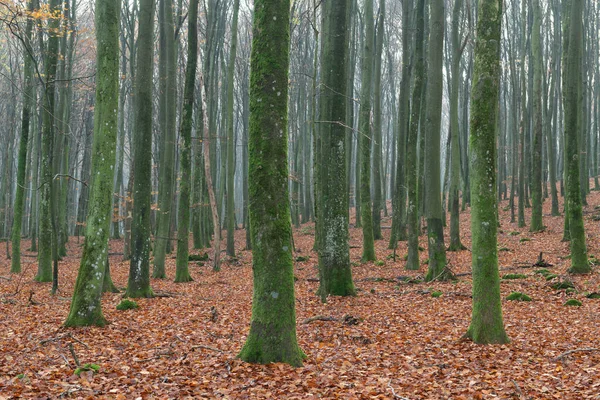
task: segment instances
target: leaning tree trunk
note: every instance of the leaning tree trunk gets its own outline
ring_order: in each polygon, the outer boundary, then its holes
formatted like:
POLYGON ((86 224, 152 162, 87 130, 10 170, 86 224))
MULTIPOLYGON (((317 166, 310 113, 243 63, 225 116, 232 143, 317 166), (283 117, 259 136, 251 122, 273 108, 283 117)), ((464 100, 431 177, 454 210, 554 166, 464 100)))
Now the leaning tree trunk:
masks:
POLYGON ((288 89, 290 0, 256 0, 255 4, 251 63, 249 165, 250 222, 252 231, 254 288, 251 326, 246 342, 239 355, 243 361, 261 363, 281 362, 300 367, 305 356, 297 343, 295 307, 294 280, 291 237, 292 235, 288 193, 287 138, 287 109, 288 89))
POLYGON ((106 322, 101 309, 101 297, 105 279, 105 273, 108 263, 109 240, 112 210, 112 195, 118 126, 118 115, 114 112, 119 106, 119 32, 120 0, 97 0, 95 9, 96 21, 97 59, 96 92, 92 165, 92 178, 84 247, 69 314, 64 326, 104 326, 106 322))

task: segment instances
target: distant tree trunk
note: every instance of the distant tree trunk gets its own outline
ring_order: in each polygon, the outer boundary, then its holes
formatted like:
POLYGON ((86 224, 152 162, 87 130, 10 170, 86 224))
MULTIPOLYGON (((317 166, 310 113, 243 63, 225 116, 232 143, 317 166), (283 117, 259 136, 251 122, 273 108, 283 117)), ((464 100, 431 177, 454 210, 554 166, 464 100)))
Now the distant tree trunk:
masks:
POLYGON ((568 53, 565 67, 566 71, 566 76, 564 88, 565 92, 565 167, 567 176, 566 183, 566 199, 568 210, 571 257, 571 267, 569 271, 573 273, 587 273, 591 271, 587 256, 586 241, 582 214, 581 193, 579 185, 579 158, 578 145, 579 133, 582 128, 580 115, 581 111, 581 104, 582 84, 581 80, 582 38, 582 0, 571 0, 568 53))
POLYGON ((498 219, 496 174, 496 118, 498 103, 500 68, 500 51, 502 15, 502 0, 479 0, 473 86, 471 102, 471 132, 470 136, 471 166, 471 229, 472 233, 473 307, 471 323, 465 336, 479 344, 502 344, 510 342, 503 326, 497 246, 497 223, 498 219))
POLYGON ((287 157, 287 109, 288 87, 290 0, 255 0, 251 66, 250 107, 250 160, 249 183, 250 202, 249 206, 253 248, 253 265, 254 287, 251 327, 246 342, 239 355, 243 361, 261 363, 281 362, 300 367, 305 356, 297 344, 290 214, 287 185, 288 176, 287 157))
POLYGON ((183 107, 180 128, 180 135, 183 141, 181 149, 180 166, 181 175, 180 184, 180 196, 178 212, 177 248, 176 271, 175 282, 187 282, 192 281, 188 267, 189 259, 189 234, 190 210, 191 162, 191 136, 193 117, 195 79, 197 64, 197 24, 198 0, 191 0, 189 5, 188 16, 188 52, 185 76, 185 82, 183 98, 183 107))
POLYGON ((131 241, 131 257, 127 291, 124 296, 134 298, 153 297, 153 292, 150 286, 149 262, 151 242, 150 216, 151 212, 151 180, 152 160, 150 156, 152 149, 152 84, 153 62, 154 2, 150 0, 140 0, 139 7, 138 47, 136 64, 137 70, 135 81, 134 144, 134 171, 133 210, 131 241))
POLYGON ((373 129, 372 133, 373 163, 373 207, 372 211, 373 225, 373 234, 374 240, 379 240, 383 239, 381 231, 381 211, 385 204, 385 199, 382 194, 382 185, 381 181, 382 177, 381 165, 382 155, 382 125, 381 121, 382 113, 381 99, 382 95, 381 86, 381 71, 384 34, 385 6, 385 0, 380 0, 380 4, 375 43, 374 75, 373 90, 374 95, 373 100, 373 129))
MULTIPOLYGON (((33 18, 28 16, 25 29, 23 58, 24 60, 23 75, 23 99, 21 125, 21 136, 18 156, 17 181, 12 232, 12 242, 11 273, 21 273, 20 255, 22 218, 24 203, 25 177, 30 125, 30 115, 32 108, 32 102, 34 90, 32 83, 33 71, 32 48, 31 44, 33 32, 33 18)), ((34 11, 33 4, 33 0, 28 0, 27 8, 30 13, 34 11)))
POLYGON ((363 49, 361 65, 361 98, 359 121, 359 138, 361 158, 360 184, 361 218, 363 238, 362 262, 374 261, 376 258, 374 247, 374 237, 371 206, 371 143, 372 139, 371 120, 372 111, 371 108, 371 96, 372 86, 374 30, 373 13, 373 0, 365 0, 364 5, 365 37, 363 45, 363 49))
POLYGON ((108 260, 108 244, 111 224, 112 192, 114 176, 115 152, 118 128, 118 115, 114 112, 119 106, 119 43, 120 0, 97 0, 95 10, 97 51, 96 66, 97 70, 96 83, 96 96, 94 120, 94 130, 91 191, 87 219, 84 247, 69 314, 64 324, 66 326, 104 326, 106 322, 101 309, 101 299, 108 260))
POLYGON ((350 0, 339 0, 335 2, 326 2, 322 4, 322 26, 323 40, 321 50, 321 73, 322 89, 320 93, 320 119, 324 122, 318 131, 321 137, 323 159, 325 163, 322 176, 322 195, 324 200, 321 204, 320 214, 322 221, 322 237, 323 245, 319 252, 319 267, 320 285, 318 291, 322 301, 326 301, 328 295, 346 296, 355 294, 350 264, 348 223, 349 215, 347 179, 339 179, 346 176, 346 142, 345 138, 349 133, 346 127, 346 101, 347 69, 345 64, 348 60, 348 9, 350 0))
POLYGON ((157 227, 154 248, 154 259, 153 278, 165 278, 165 257, 170 237, 173 200, 173 181, 175 165, 176 132, 177 64, 176 44, 174 35, 173 0, 163 0, 159 2, 163 6, 164 20, 161 24, 164 31, 164 61, 166 70, 165 87, 165 93, 161 94, 164 98, 164 121, 162 127, 159 168, 160 176, 157 221, 157 227))
POLYGON ((202 105, 203 105, 202 110, 205 113, 203 117, 203 142, 204 162, 205 180, 208 191, 214 234, 214 241, 213 246, 214 252, 213 271, 220 271, 220 251, 221 229, 218 211, 218 207, 212 180, 211 170, 210 147, 210 137, 208 123, 208 118, 206 114, 207 105, 204 82, 203 78, 201 78, 200 85, 200 90, 202 105))
POLYGON ((527 189, 525 182, 526 170, 526 165, 525 160, 527 156, 525 149, 525 145, 526 125, 528 120, 527 111, 527 90, 525 70, 526 46, 527 10, 526 0, 522 0, 521 7, 522 12, 521 17, 522 28, 521 33, 521 66, 520 70, 521 88, 521 118, 520 122, 519 169, 519 187, 518 191, 519 195, 518 204, 518 225, 520 228, 525 227, 525 193, 527 189))
POLYGON ((407 140, 406 163, 406 179, 408 203, 407 210, 408 245, 408 253, 406 267, 407 270, 417 270, 420 268, 419 251, 419 226, 418 219, 419 213, 418 182, 419 171, 418 152, 419 116, 421 112, 423 88, 425 84, 424 41, 424 18, 425 0, 417 0, 416 21, 415 48, 414 53, 415 61, 414 72, 415 76, 413 90, 411 114, 407 140))
MULTIPOLYGON (((40 214, 38 270, 35 280, 41 282, 49 282, 53 280, 52 261, 57 261, 56 248, 56 233, 54 229, 56 221, 53 221, 55 214, 52 194, 54 183, 52 167, 53 165, 55 86, 59 46, 59 39, 58 35, 60 23, 60 19, 50 18, 48 25, 50 32, 46 49, 45 63, 46 71, 44 92, 42 100, 43 104, 42 149, 40 204, 40 214)), ((49 6, 51 13, 60 13, 60 2, 56 0, 51 0, 49 6)))
POLYGON ((534 73, 533 92, 533 124, 532 179, 531 183, 532 199, 532 209, 530 231, 535 232, 543 230, 542 211, 542 142, 543 136, 542 105, 542 75, 543 61, 542 57, 541 20, 541 8, 538 0, 533 0, 533 24, 531 37, 533 50, 533 69, 534 73))
POLYGON ((235 225, 234 181, 235 171, 234 157, 236 149, 234 141, 234 95, 233 97, 234 81, 235 63, 237 51, 237 33, 239 4, 239 0, 235 0, 233 7, 233 16, 231 28, 232 33, 231 42, 231 47, 229 56, 228 75, 228 91, 227 95, 228 99, 227 110, 228 117, 227 132, 227 198, 227 255, 231 257, 235 257, 234 237, 235 225))
POLYGON ((451 42, 452 48, 451 80, 450 101, 450 133, 451 149, 450 160, 451 164, 449 197, 451 218, 450 225, 450 238, 449 251, 456 251, 465 249, 460 239, 460 211, 459 207, 460 163, 460 151, 459 138, 460 132, 458 110, 460 73, 460 60, 464 49, 461 45, 459 36, 460 14, 463 4, 463 0, 455 0, 453 11, 452 20, 451 42))
POLYGON ((426 144, 425 183, 425 210, 427 221, 429 258, 428 271, 425 279, 429 281, 434 280, 445 280, 449 278, 446 272, 446 258, 443 228, 440 180, 440 159, 441 119, 443 87, 443 54, 444 32, 444 0, 431 0, 430 7, 430 26, 428 66, 427 100, 426 117, 424 123, 424 129, 426 144))
POLYGON ((411 63, 410 44, 410 40, 412 33, 410 27, 410 16, 413 5, 413 0, 404 0, 402 3, 402 67, 399 98, 398 115, 398 133, 396 155, 396 164, 391 167, 396 168, 392 191, 393 200, 392 227, 392 231, 388 248, 392 249, 397 247, 397 240, 407 240, 406 223, 406 197, 407 199, 406 177, 408 166, 406 162, 407 146, 407 140, 409 124, 409 104, 411 63))

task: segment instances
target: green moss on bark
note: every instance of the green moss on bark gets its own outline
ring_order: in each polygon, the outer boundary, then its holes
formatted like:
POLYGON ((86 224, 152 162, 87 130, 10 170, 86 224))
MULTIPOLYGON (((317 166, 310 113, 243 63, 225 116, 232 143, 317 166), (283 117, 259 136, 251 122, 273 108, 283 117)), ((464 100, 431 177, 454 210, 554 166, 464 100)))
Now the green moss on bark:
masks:
POLYGON ((243 361, 260 363, 281 362, 300 367, 305 356, 297 344, 290 212, 288 187, 287 142, 287 111, 289 56, 290 0, 256 0, 254 9, 253 38, 251 58, 249 154, 249 208, 252 244, 254 283, 251 326, 246 342, 239 355, 243 361))

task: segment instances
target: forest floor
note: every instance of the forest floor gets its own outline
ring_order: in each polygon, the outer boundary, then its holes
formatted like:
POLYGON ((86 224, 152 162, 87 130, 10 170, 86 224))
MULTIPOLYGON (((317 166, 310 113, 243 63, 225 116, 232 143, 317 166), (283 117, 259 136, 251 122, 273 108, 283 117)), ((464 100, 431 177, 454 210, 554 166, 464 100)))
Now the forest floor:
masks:
MULTIPOLYGON (((224 263, 221 273, 212 271, 209 264, 190 264, 193 283, 173 284, 175 264, 174 254, 167 259, 168 280, 152 280, 153 290, 174 296, 139 300, 138 310, 116 311, 121 294, 106 294, 103 299, 104 314, 111 323, 105 328, 66 329, 61 326, 67 315, 84 239, 70 238, 68 255, 60 265, 60 294, 50 296, 50 285, 32 282, 37 267, 27 241, 23 242, 24 273, 10 277, 10 262, 2 255, 0 266, 0 398, 92 398, 139 399, 186 398, 289 399, 322 398, 363 399, 600 399, 600 299, 586 298, 587 292, 600 292, 598 266, 591 275, 571 276, 577 292, 551 289, 550 285, 564 277, 570 264, 568 243, 561 242, 563 217, 550 217, 550 200, 544 202, 544 233, 531 233, 511 222, 506 200, 501 203, 499 243, 501 274, 525 274, 526 278, 501 281, 504 321, 511 343, 506 345, 482 346, 461 339, 470 322, 471 308, 470 251, 448 253, 449 266, 460 277, 456 283, 404 283, 397 277, 425 275, 427 252, 421 253, 422 269, 411 273, 404 270, 405 242, 400 243, 395 262, 387 248, 390 229, 384 229, 385 240, 376 242, 379 263, 360 264, 361 230, 351 228, 353 273, 358 295, 350 298, 330 298, 325 305, 314 294, 318 286, 315 253, 311 251, 315 228, 308 224, 295 231, 296 257, 308 257, 307 261, 295 261, 298 340, 307 357, 303 367, 295 369, 283 364, 259 365, 244 364, 236 357, 248 333, 251 310, 252 278, 251 253, 243 250, 244 230, 236 231, 238 260, 224 263), (547 268, 558 277, 548 282, 533 266, 540 252, 553 267, 547 268), (74 375, 74 354, 82 365, 91 362, 100 366, 99 372, 74 375), (532 302, 506 301, 510 292, 522 292, 532 297, 532 302), (569 297, 582 301, 581 307, 564 306, 569 297), (304 322, 314 316, 332 317, 336 320, 304 322), (434 291, 442 292, 441 297, 432 297, 434 291)), ((593 218, 600 214, 600 192, 592 192, 585 213, 589 254, 600 256, 600 230, 593 218)), ((111 257, 112 279, 122 289, 126 284, 129 264, 118 254, 111 257)), ((462 243, 471 246, 469 212, 461 214, 462 243)), ((122 241, 111 242, 111 252, 122 252, 122 241)), ((382 226, 390 226, 389 218, 384 218, 382 226)))

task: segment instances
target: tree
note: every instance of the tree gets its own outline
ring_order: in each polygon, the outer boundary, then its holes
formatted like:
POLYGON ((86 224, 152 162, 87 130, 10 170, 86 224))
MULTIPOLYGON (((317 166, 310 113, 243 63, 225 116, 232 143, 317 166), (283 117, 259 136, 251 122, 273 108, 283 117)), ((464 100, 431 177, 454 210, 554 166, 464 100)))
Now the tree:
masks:
POLYGON ((566 196, 568 220, 570 236, 571 262, 570 273, 587 273, 591 271, 587 256, 585 233, 583 221, 579 173, 579 159, 580 155, 578 150, 580 130, 582 126, 579 114, 581 110, 581 89, 582 85, 581 78, 582 38, 582 0, 572 0, 570 8, 570 19, 568 51, 565 68, 566 76, 563 89, 565 93, 565 160, 566 182, 566 196))
POLYGON ((85 230, 85 239, 82 257, 68 317, 64 324, 66 326, 104 326, 106 321, 102 313, 100 301, 107 267, 108 247, 112 210, 112 194, 118 125, 117 114, 113 111, 119 107, 119 32, 120 0, 97 0, 95 9, 97 53, 96 60, 96 99, 94 117, 94 131, 90 198, 85 230))
POLYGON ((533 24, 531 37, 533 50, 533 71, 534 75, 533 90, 533 131, 532 168, 531 193, 532 195, 532 207, 530 231, 534 232, 543 230, 542 211, 542 142, 543 138, 542 103, 542 71, 543 65, 542 52, 541 25, 542 13, 539 0, 533 0, 533 24))
POLYGON ((161 125, 162 133, 161 138, 159 171, 160 175, 157 220, 157 227, 155 240, 153 278, 165 278, 165 260, 168 244, 170 240, 173 194, 173 186, 175 159, 177 92, 177 51, 175 35, 175 28, 173 14, 173 0, 160 0, 162 18, 160 24, 160 28, 163 33, 161 44, 161 54, 160 61, 163 65, 165 75, 161 83, 163 90, 160 94, 161 98, 161 125))
MULTIPOLYGON (((42 155, 40 171, 41 179, 39 239, 38 271, 35 280, 42 282, 54 281, 53 277, 57 272, 58 257, 56 246, 57 239, 55 229, 56 222, 54 219, 55 211, 52 199, 54 181, 52 173, 53 159, 55 95, 56 76, 59 47, 59 39, 58 35, 60 23, 59 18, 50 18, 48 25, 50 33, 45 54, 45 82, 42 99, 44 105, 42 121, 42 155), (55 273, 51 270, 53 261, 55 273)), ((50 12, 55 13, 60 13, 60 2, 56 0, 51 0, 49 4, 50 12)))
POLYGON ((249 160, 249 206, 252 243, 254 287, 251 326, 246 342, 239 355, 243 361, 261 363, 282 362, 300 367, 305 356, 297 344, 296 330, 294 282, 291 235, 291 223, 288 192, 287 143, 287 99, 288 93, 290 0, 255 0, 252 52, 251 57, 249 160))
POLYGON ((136 64, 137 72, 135 81, 134 142, 134 172, 133 211, 131 241, 131 257, 127 291, 124 296, 134 298, 154 296, 150 287, 149 264, 151 233, 150 221, 151 205, 151 170, 152 132, 152 92, 153 54, 154 6, 154 0, 140 0, 139 7, 138 47, 136 64))
POLYGON ((505 343, 509 341, 504 329, 502 316, 497 246, 497 225, 498 219, 496 173, 497 152, 496 148, 497 130, 496 118, 498 106, 500 71, 500 46, 502 15, 502 0, 479 0, 473 84, 471 99, 470 135, 471 207, 473 302, 472 320, 465 336, 478 344, 505 343))
POLYGON ((180 134, 183 142, 181 149, 180 166, 181 174, 178 216, 179 224, 177 232, 177 253, 175 282, 188 282, 192 280, 188 270, 189 255, 190 190, 192 173, 191 168, 191 135, 193 119, 194 94, 197 63, 197 24, 198 0, 191 0, 189 5, 188 16, 188 49, 183 100, 183 107, 180 128, 180 134))
POLYGON ((407 139, 406 164, 407 165, 406 178, 408 204, 407 211, 408 253, 406 267, 407 270, 418 270, 420 266, 419 253, 419 223, 418 218, 419 208, 418 187, 419 165, 417 156, 418 152, 419 118, 421 111, 422 104, 421 104, 423 89, 425 85, 424 40, 424 24, 425 0, 417 0, 416 19, 415 50, 414 52, 415 60, 414 72, 415 76, 413 90, 413 101, 410 118, 410 124, 407 139))
POLYGON ((322 25, 321 70, 322 88, 320 92, 320 119, 326 122, 320 127, 323 162, 327 164, 322 169, 321 209, 319 216, 322 220, 322 247, 319 251, 320 286, 318 292, 324 302, 329 294, 344 296, 355 294, 350 264, 348 223, 349 215, 347 179, 339 179, 346 176, 346 137, 349 133, 346 127, 346 98, 348 47, 348 9, 350 0, 322 3, 322 25))
POLYGON ((239 0, 235 0, 233 8, 233 19, 231 27, 232 32, 231 45, 228 68, 227 109, 227 114, 228 118, 227 125, 227 178, 226 180, 227 204, 226 208, 227 212, 227 254, 231 257, 235 257, 234 239, 235 223, 234 183, 235 171, 234 157, 235 153, 234 122, 234 95, 233 97, 234 81, 235 63, 237 51, 237 31, 239 7, 239 0))
POLYGON ((373 0, 365 0, 364 5, 364 15, 365 31, 361 67, 361 90, 360 95, 359 134, 360 161, 361 165, 360 172, 360 195, 361 219, 363 238, 363 243, 362 262, 373 261, 376 259, 374 247, 374 237, 371 207, 371 143, 372 139, 371 120, 371 97, 372 85, 374 32, 373 9, 373 0))
POLYGON ((443 75, 444 12, 444 0, 430 0, 430 29, 428 59, 428 78, 426 92, 427 107, 424 123, 424 132, 426 145, 425 182, 425 207, 427 223, 429 261, 426 281, 437 280, 445 280, 449 278, 446 267, 446 257, 444 241, 441 194, 440 169, 441 113, 442 109, 443 75))
MULTIPOLYGON (((25 177, 27 158, 27 150, 29 139, 30 117, 34 92, 32 83, 33 71, 32 49, 33 23, 33 18, 28 16, 26 24, 23 46, 24 48, 23 53, 24 63, 23 72, 24 76, 23 83, 24 87, 23 92, 23 100, 21 126, 21 138, 19 147, 18 160, 17 182, 13 224, 12 231, 12 246, 11 269, 12 274, 21 272, 20 255, 22 218, 24 202, 25 177)), ((28 12, 33 12, 33 0, 28 0, 28 12)))
POLYGON ((382 86, 381 82, 382 68, 382 56, 384 36, 385 4, 385 0, 380 0, 380 4, 377 22, 377 32, 375 36, 374 73, 373 90, 374 94, 373 103, 373 129, 372 134, 373 164, 373 206, 372 211, 373 231, 374 239, 379 240, 383 239, 381 231, 381 211, 385 205, 385 199, 382 199, 381 169, 382 147, 382 106, 381 102, 382 94, 382 86))
POLYGON ((463 5, 463 0, 455 0, 452 17, 451 45, 452 49, 451 74, 450 103, 450 137, 451 145, 450 164, 451 168, 450 175, 450 181, 449 206, 451 215, 450 226, 450 238, 449 251, 456 251, 465 249, 460 239, 459 188, 460 180, 460 157, 459 136, 460 134, 458 109, 460 72, 460 60, 466 44, 466 41, 461 45, 459 36, 460 12, 463 5))

